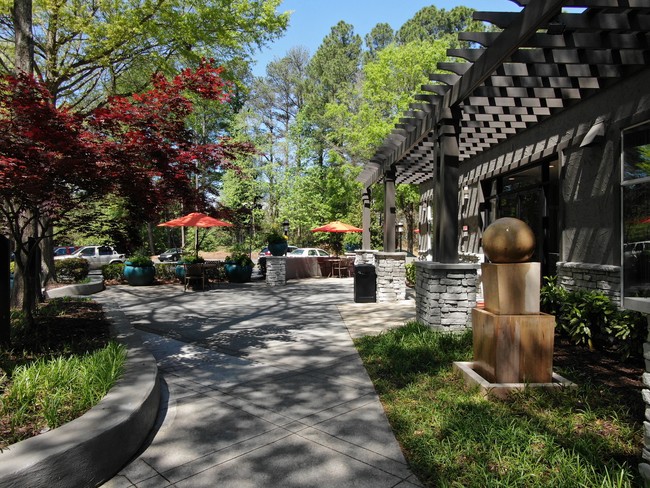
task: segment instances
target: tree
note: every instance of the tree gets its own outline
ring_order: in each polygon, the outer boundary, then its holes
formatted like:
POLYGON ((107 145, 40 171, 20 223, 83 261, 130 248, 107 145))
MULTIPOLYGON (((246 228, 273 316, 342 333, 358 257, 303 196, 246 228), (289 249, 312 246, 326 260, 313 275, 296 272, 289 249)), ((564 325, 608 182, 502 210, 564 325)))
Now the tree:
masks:
MULTIPOLYGON (((212 167, 231 167, 235 158, 252 150, 251 146, 224 139, 217 143, 197 144, 184 123, 194 106, 186 93, 225 103, 228 99, 228 85, 221 77, 221 69, 204 62, 195 70, 186 69, 170 81, 160 75, 154 77, 152 90, 129 97, 114 97, 104 106, 83 117, 64 108, 55 108, 47 89, 25 74, 0 77, 0 197, 3 220, 16 244, 16 266, 22 273, 34 249, 28 245, 31 225, 42 217, 60 219, 80 202, 96 199, 110 192, 122 196, 148 216, 155 215, 167 201, 180 201, 196 205, 198 200, 191 177, 198 163, 212 167), (27 212, 32 216, 28 223, 19 217, 27 212)), ((34 304, 26 295, 21 301, 15 294, 15 303, 22 305, 30 323, 34 304)), ((44 237, 41 231, 36 239, 44 237)))
MULTIPOLYGON (((218 58, 222 65, 232 60, 249 59, 252 51, 279 36, 286 29, 289 13, 276 13, 281 0, 208 0, 198 3, 187 0, 116 0, 111 2, 78 0, 34 0, 34 45, 36 74, 46 85, 54 101, 62 100, 74 106, 88 108, 103 103, 105 93, 130 93, 144 89, 149 80, 150 74, 156 72, 175 73, 179 63, 195 63, 203 56, 218 58)), ((0 65, 6 73, 13 70, 14 30, 7 0, 0 3, 0 65)))
POLYGON ((376 59, 377 53, 395 41, 395 33, 390 25, 386 23, 378 23, 365 37, 366 50, 364 54, 364 60, 367 62, 376 59))
POLYGON ((483 32, 487 28, 482 22, 473 20, 473 9, 462 6, 455 7, 449 11, 431 5, 420 10, 397 31, 396 37, 398 44, 405 44, 416 41, 425 41, 429 42, 440 39, 445 39, 454 48, 461 44, 457 39, 458 32, 467 31, 483 32))
POLYGON ((339 126, 340 120, 337 115, 341 112, 334 106, 344 106, 351 110, 351 106, 355 101, 353 94, 358 78, 362 55, 362 40, 354 31, 353 26, 342 21, 333 27, 310 61, 307 69, 308 77, 306 104, 300 118, 302 134, 311 141, 312 159, 321 165, 325 164, 329 152, 336 152, 340 150, 340 141, 329 136, 332 129, 339 126))

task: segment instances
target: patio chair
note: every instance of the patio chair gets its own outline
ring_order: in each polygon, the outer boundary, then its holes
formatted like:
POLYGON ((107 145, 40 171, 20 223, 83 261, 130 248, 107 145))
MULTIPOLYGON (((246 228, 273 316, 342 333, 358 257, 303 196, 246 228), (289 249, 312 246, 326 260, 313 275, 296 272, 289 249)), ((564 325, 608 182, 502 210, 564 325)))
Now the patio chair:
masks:
POLYGON ((188 264, 184 265, 185 269, 184 286, 184 291, 188 290, 187 289, 188 285, 192 286, 196 286, 200 281, 202 290, 206 290, 206 278, 203 265, 202 263, 195 263, 193 264, 188 264))
POLYGON ((349 266, 349 260, 346 258, 341 258, 333 262, 333 274, 340 278, 345 277, 350 277, 349 266))

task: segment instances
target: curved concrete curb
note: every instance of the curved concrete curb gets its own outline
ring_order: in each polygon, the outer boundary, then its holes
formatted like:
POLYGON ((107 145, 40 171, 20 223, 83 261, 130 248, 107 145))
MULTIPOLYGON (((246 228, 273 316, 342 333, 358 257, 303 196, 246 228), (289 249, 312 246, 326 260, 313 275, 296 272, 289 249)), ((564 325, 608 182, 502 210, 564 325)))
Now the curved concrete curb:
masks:
POLYGON ((89 295, 103 291, 105 287, 104 284, 103 277, 91 276, 91 281, 88 283, 73 284, 51 289, 46 292, 48 298, 57 298, 66 296, 89 295))
POLYGON ((114 476, 133 456, 139 449, 151 430, 157 417, 160 399, 160 387, 157 378, 157 367, 153 356, 145 349, 123 313, 111 304, 103 302, 106 313, 114 328, 114 336, 127 347, 128 353, 124 374, 101 402, 77 419, 51 431, 12 445, 0 454, 0 487, 58 487, 62 488, 96 486, 114 476))

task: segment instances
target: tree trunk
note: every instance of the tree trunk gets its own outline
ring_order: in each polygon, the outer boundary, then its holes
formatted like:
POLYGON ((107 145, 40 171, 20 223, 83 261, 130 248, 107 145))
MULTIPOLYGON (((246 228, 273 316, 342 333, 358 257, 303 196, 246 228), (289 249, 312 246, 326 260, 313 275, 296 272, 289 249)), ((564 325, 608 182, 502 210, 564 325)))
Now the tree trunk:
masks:
POLYGON ((32 0, 14 0, 13 12, 13 20, 15 32, 15 63, 16 71, 22 71, 30 75, 33 73, 34 61, 34 42, 32 30, 32 0))

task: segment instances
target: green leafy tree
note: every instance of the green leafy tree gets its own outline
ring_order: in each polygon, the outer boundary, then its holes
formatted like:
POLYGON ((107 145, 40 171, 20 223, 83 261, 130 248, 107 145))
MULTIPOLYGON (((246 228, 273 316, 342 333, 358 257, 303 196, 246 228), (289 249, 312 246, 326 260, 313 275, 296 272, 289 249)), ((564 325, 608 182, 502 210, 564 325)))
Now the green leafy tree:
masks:
MULTIPOLYGON (((286 28, 289 13, 276 13, 281 0, 207 0, 198 3, 187 0, 171 0, 161 1, 139 0, 90 1, 84 0, 33 0, 35 72, 44 81, 54 101, 61 100, 77 106, 88 107, 102 102, 105 93, 131 92, 141 90, 148 84, 151 73, 159 71, 170 73, 176 72, 179 61, 185 64, 198 61, 202 57, 213 57, 223 64, 231 60, 248 59, 253 50, 278 37, 286 28)), ((7 72, 14 69, 14 27, 11 18, 12 0, 0 0, 0 66, 7 72)))

